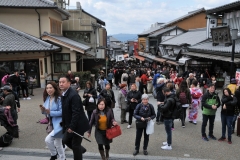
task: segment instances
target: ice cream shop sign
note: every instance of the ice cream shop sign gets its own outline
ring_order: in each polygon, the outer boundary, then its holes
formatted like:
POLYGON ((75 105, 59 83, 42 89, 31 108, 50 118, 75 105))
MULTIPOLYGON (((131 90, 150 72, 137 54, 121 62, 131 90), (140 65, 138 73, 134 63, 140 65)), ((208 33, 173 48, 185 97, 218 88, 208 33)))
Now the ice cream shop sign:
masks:
POLYGON ((215 46, 221 44, 226 46, 230 46, 232 43, 231 37, 230 30, 229 26, 223 26, 219 27, 211 28, 212 42, 213 46, 215 46))

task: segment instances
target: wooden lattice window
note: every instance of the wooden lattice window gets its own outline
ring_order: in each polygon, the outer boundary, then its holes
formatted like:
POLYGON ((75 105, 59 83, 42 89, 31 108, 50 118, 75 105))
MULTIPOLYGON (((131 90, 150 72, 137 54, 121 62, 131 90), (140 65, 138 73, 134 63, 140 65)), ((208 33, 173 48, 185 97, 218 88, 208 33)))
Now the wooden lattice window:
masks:
POLYGON ((62 22, 60 21, 58 21, 54 19, 50 18, 50 30, 51 34, 54 34, 61 35, 62 31, 61 24, 62 26, 62 22))

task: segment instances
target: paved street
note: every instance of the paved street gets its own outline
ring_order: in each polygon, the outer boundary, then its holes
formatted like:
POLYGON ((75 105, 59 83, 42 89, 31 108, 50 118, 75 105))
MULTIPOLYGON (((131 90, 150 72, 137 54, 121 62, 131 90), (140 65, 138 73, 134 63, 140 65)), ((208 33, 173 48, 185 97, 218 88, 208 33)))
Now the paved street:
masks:
MULTIPOLYGON (((161 143, 166 140, 166 134, 164 129, 164 125, 155 125, 155 133, 150 136, 148 151, 150 156, 144 156, 141 149, 139 155, 135 157, 131 156, 134 150, 135 132, 135 125, 133 122, 133 126, 131 129, 127 129, 127 124, 121 124, 123 134, 119 137, 114 139, 111 145, 110 155, 111 159, 127 159, 125 160, 134 159, 162 159, 166 160, 185 159, 199 159, 236 160, 240 159, 239 153, 240 143, 240 138, 234 134, 232 138, 233 143, 231 145, 226 142, 220 142, 212 140, 206 142, 201 139, 201 114, 199 114, 197 125, 187 123, 186 128, 182 128, 179 120, 175 120, 175 129, 173 132, 173 151, 165 151, 161 150, 161 143)), ((20 129, 20 138, 14 140, 10 147, 4 148, 0 153, 0 159, 7 160, 11 160, 16 159, 20 160, 24 159, 35 160, 41 160, 49 158, 49 151, 45 147, 44 138, 45 140, 46 134, 45 129, 46 125, 37 123, 38 120, 45 117, 40 112, 38 105, 42 103, 42 97, 43 89, 34 89, 34 95, 31 100, 21 100, 21 111, 19 114, 19 118, 18 122, 20 129)), ((92 142, 90 143, 83 140, 83 144, 87 149, 87 153, 84 154, 84 159, 100 159, 96 142, 93 134, 90 138, 92 142)), ((220 109, 218 109, 215 125, 214 134, 218 138, 220 138, 221 134, 220 109)), ((116 120, 119 122, 120 118, 120 109, 115 107, 114 112, 116 120)), ((67 148, 67 159, 72 159, 72 152, 67 148)), ((155 101, 151 95, 150 102, 156 107, 156 99, 155 101)), ((0 126, 0 134, 5 133, 5 129, 0 126)), ((115 96, 117 96, 118 90, 117 92, 114 87, 115 96)), ((200 113, 201 109, 199 109, 200 113)))

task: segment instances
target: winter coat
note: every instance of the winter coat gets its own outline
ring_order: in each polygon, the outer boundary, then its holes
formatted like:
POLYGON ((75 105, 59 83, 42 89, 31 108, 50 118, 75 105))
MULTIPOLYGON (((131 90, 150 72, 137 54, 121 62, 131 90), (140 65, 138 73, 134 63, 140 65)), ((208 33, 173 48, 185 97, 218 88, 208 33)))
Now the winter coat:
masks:
POLYGON ((101 91, 99 95, 100 95, 101 98, 102 96, 105 100, 108 107, 111 107, 111 103, 116 103, 114 92, 110 89, 109 92, 105 89, 101 91), (110 93, 110 94, 107 93, 111 92, 110 93))
POLYGON ((89 130, 89 123, 85 113, 83 109, 82 101, 80 96, 70 87, 64 95, 63 97, 62 95, 62 118, 63 132, 64 132, 69 128, 74 131, 82 135, 88 130, 89 130))
POLYGON ((121 83, 123 84, 127 84, 128 81, 129 80, 125 81, 122 79, 125 77, 127 77, 128 80, 128 73, 127 75, 127 73, 123 73, 121 77, 121 83))
MULTIPOLYGON (((51 106, 50 105, 50 97, 49 95, 43 105, 46 109, 50 109, 50 115, 53 126, 53 128, 54 132, 51 132, 51 136, 55 137, 56 138, 61 138, 63 137, 62 126, 60 124, 62 121, 62 108, 61 97, 58 98, 57 101, 53 100, 51 106)), ((44 111, 43 114, 46 114, 44 111)))
POLYGON ((141 103, 141 96, 142 96, 141 92, 136 90, 137 91, 130 91, 127 95, 127 103, 129 104, 129 108, 134 110, 136 108, 137 104, 141 103), (133 98, 137 100, 137 102, 131 102, 132 97, 133 98))
POLYGON ((146 118, 150 117, 152 120, 156 117, 155 111, 153 105, 149 103, 147 105, 145 110, 145 108, 143 104, 141 103, 139 103, 136 107, 136 109, 134 111, 134 116, 133 114, 134 118, 135 118, 139 121, 141 121, 141 117, 146 118))
POLYGON ((164 89, 165 83, 161 83, 163 84, 157 84, 156 90, 157 94, 157 101, 160 102, 164 102, 165 96, 162 91, 163 87, 164 89))
POLYGON ((191 79, 189 76, 186 80, 188 87, 189 88, 191 88, 192 81, 197 79, 195 77, 191 79))
POLYGON ((223 95, 221 100, 222 104, 222 107, 221 114, 228 116, 234 116, 235 111, 235 107, 237 104, 237 99, 236 97, 231 95, 229 96, 223 95), (226 105, 226 109, 223 109, 224 104, 226 105))
POLYGON ((172 93, 168 95, 167 95, 165 100, 164 101, 164 105, 159 105, 159 107, 161 111, 162 115, 164 119, 172 119, 172 112, 175 106, 175 102, 174 98, 176 95, 172 93))
MULTIPOLYGON (((98 125, 99 117, 100 117, 98 113, 97 114, 97 109, 95 109, 92 114, 89 124, 90 125, 90 129, 88 130, 88 134, 89 132, 91 135, 92 126, 95 125, 95 128, 98 128, 99 123, 98 125)), ((115 120, 111 109, 108 109, 105 114, 106 114, 107 118, 107 127, 109 130, 112 126, 112 124, 115 120)))
POLYGON ((215 114, 217 110, 218 109, 212 109, 212 104, 213 106, 212 102, 213 103, 217 106, 217 108, 219 107, 221 103, 219 98, 217 94, 215 92, 211 94, 210 94, 208 90, 202 97, 201 103, 202 105, 202 111, 203 109, 202 113, 205 115, 215 115, 215 114))
POLYGON ((147 74, 143 74, 141 77, 141 81, 143 85, 147 85, 147 81, 151 81, 150 80, 146 75, 147 74))
POLYGON ((83 98, 85 98, 86 103, 85 110, 90 111, 94 111, 92 110, 96 109, 97 105, 96 104, 97 93, 95 89, 93 88, 88 89, 90 90, 86 89, 85 89, 83 94, 83 98), (93 99, 94 99, 94 100, 93 104, 92 102, 89 102, 90 97, 87 95, 84 94, 91 94, 93 99))
POLYGON ((118 103, 120 108, 121 106, 121 109, 126 109, 127 107, 127 95, 125 96, 122 92, 122 90, 120 90, 118 96, 118 103))
POLYGON ((6 106, 11 106, 10 111, 11 109, 11 113, 15 112, 16 108, 16 106, 15 97, 13 93, 9 92, 5 97, 3 101, 3 104, 1 105, 6 106))

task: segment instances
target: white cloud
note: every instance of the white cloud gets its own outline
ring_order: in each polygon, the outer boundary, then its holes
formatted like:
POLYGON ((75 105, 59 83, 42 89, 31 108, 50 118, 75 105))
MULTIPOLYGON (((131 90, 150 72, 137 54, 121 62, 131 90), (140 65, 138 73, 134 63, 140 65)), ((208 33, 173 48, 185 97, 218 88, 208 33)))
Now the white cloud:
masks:
MULTIPOLYGON (((229 0, 227 3, 226 0, 186 0, 179 2, 179 0, 81 0, 81 5, 83 9, 98 18, 105 22, 106 22, 106 26, 108 34, 125 33, 134 33, 138 34, 144 31, 144 29, 148 29, 151 25, 157 22, 167 22, 186 14, 190 11, 205 7, 205 9, 208 9, 220 6, 224 4, 229 3, 236 0, 229 0)), ((76 1, 80 0, 70 0, 70 6, 76 6, 76 1)))

